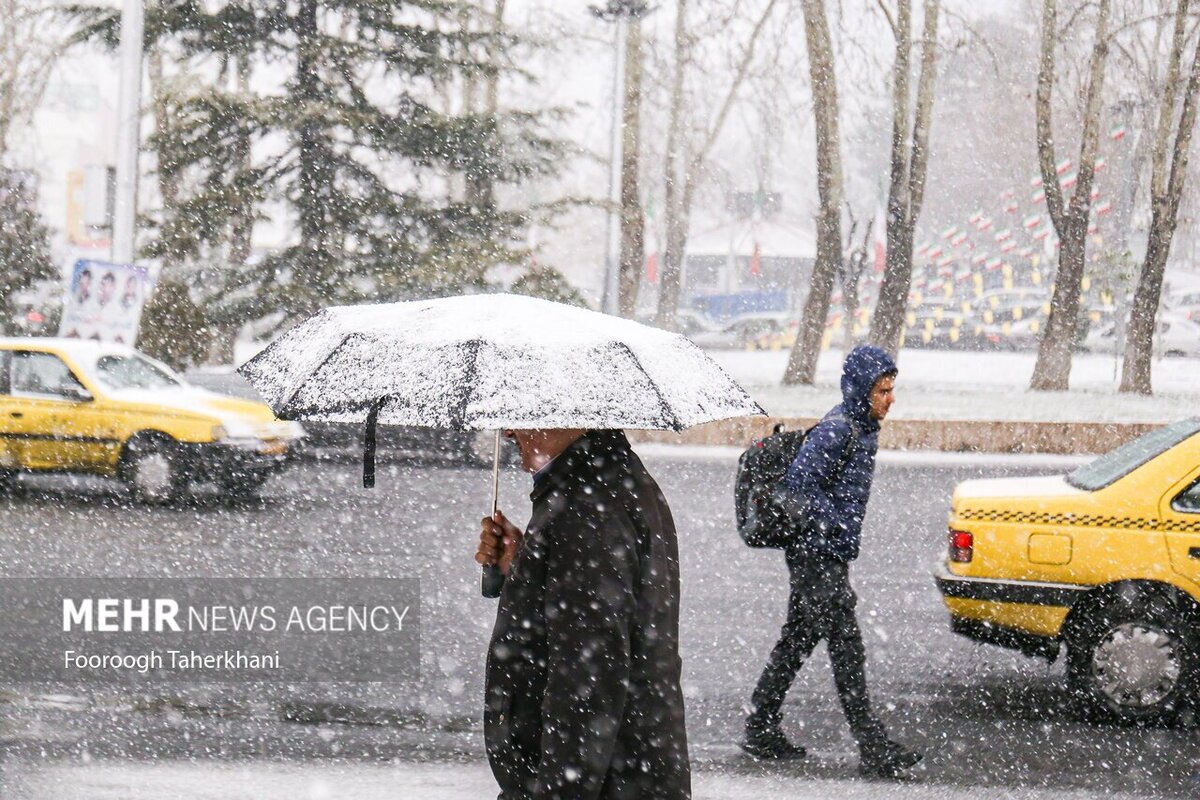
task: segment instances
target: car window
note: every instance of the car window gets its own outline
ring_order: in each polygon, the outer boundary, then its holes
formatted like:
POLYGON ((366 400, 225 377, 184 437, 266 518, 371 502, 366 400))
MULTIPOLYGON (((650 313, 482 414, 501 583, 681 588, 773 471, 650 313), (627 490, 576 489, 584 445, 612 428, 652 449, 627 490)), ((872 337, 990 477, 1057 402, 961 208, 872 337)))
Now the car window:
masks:
POLYGON ((1066 479, 1069 484, 1084 490, 1093 491, 1104 488, 1188 438, 1200 432, 1200 418, 1181 421, 1159 428, 1107 453, 1069 474, 1066 479))
POLYGON ((1189 487, 1176 496, 1172 502, 1172 508, 1177 511, 1188 513, 1200 513, 1200 478, 1189 487))
POLYGON ((64 396, 70 390, 83 388, 64 361, 57 356, 49 353, 18 351, 12 354, 10 378, 12 393, 64 396))
POLYGON ((0 395, 7 395, 11 393, 10 378, 10 374, 11 352, 3 349, 0 353, 0 395))
POLYGON ((96 377, 107 387, 113 389, 152 389, 176 386, 180 383, 168 370, 141 356, 127 356, 107 355, 98 359, 96 366, 96 377))

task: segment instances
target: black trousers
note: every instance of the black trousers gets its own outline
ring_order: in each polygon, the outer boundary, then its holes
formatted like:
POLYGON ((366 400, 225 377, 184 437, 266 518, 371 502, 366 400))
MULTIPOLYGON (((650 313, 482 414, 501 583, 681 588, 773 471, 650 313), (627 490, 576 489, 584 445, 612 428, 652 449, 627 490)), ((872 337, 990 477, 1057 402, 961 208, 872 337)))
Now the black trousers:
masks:
POLYGON ((777 728, 782 718, 781 709, 785 696, 802 664, 821 640, 826 640, 839 699, 853 734, 860 747, 878 744, 887 737, 884 727, 871 711, 866 685, 864 645, 855 612, 857 598, 849 582, 848 563, 797 549, 786 552, 790 578, 790 593, 786 622, 752 695, 752 712, 747 722, 748 733, 777 728))

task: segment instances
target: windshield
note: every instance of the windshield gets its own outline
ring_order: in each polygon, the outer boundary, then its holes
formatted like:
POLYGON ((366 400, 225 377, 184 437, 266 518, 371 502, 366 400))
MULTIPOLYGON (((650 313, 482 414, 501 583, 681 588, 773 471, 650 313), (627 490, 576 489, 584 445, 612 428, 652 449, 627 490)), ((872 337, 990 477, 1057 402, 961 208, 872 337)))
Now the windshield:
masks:
POLYGON ((153 389, 177 386, 182 383, 164 367, 156 364, 148 359, 140 356, 123 356, 109 355, 100 357, 96 365, 96 377, 109 389, 153 389))
POLYGON ((1191 419, 1177 422, 1152 431, 1118 448, 1107 453, 1069 474, 1066 479, 1069 484, 1078 488, 1090 491, 1102 489, 1200 431, 1200 419, 1191 419))

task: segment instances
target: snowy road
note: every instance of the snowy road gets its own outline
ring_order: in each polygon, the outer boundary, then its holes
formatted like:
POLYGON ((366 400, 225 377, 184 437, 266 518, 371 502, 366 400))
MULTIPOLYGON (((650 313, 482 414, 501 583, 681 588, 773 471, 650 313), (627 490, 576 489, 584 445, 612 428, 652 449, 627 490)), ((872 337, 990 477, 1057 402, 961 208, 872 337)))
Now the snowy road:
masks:
MULTIPOLYGON (((422 680, 409 686, 206 686, 132 691, 107 688, 31 687, 0 694, 0 774, 16 797, 477 797, 489 790, 478 720, 482 659, 493 607, 479 596, 472 542, 490 490, 485 472, 448 467, 382 467, 376 491, 356 489, 357 469, 350 465, 303 465, 268 488, 265 500, 231 505, 203 496, 172 509, 130 507, 104 482, 39 479, 0 499, 0 564, 5 575, 212 576, 419 576, 422 587, 422 680)), ((967 477, 1053 470, 1046 460, 1005 459, 989 463, 933 456, 916 459, 884 457, 868 522, 863 556, 855 569, 874 696, 897 736, 928 753, 917 783, 890 797, 935 798, 964 796, 971 787, 986 797, 1196 796, 1200 789, 1200 750, 1195 729, 1137 730, 1094 726, 1077 721, 1065 703, 1061 669, 954 637, 930 577, 930 566, 942 553, 948 492, 967 477)), ((680 533, 684 590, 682 628, 690 737, 698 772, 698 797, 884 796, 854 777, 855 752, 837 707, 825 655, 819 651, 790 694, 786 725, 813 753, 804 763, 766 768, 745 759, 735 747, 744 700, 778 629, 785 595, 785 574, 779 554, 751 551, 739 543, 730 523, 734 463, 728 450, 666 454, 660 449, 646 459, 672 503, 680 533)), ((502 505, 516 518, 528 513, 527 476, 511 471, 502 480, 502 505)))

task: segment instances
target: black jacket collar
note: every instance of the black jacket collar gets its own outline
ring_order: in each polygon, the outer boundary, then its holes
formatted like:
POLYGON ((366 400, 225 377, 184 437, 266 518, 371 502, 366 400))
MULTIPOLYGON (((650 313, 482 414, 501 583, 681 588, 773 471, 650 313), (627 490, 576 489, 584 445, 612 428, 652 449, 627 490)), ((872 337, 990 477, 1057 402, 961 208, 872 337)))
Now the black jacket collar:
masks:
POLYGON ((545 474, 536 482, 529 498, 535 503, 552 490, 561 490, 573 483, 578 483, 586 475, 595 472, 594 462, 599 455, 606 460, 625 461, 628 457, 630 445, 624 433, 619 430, 588 430, 550 463, 545 474))

